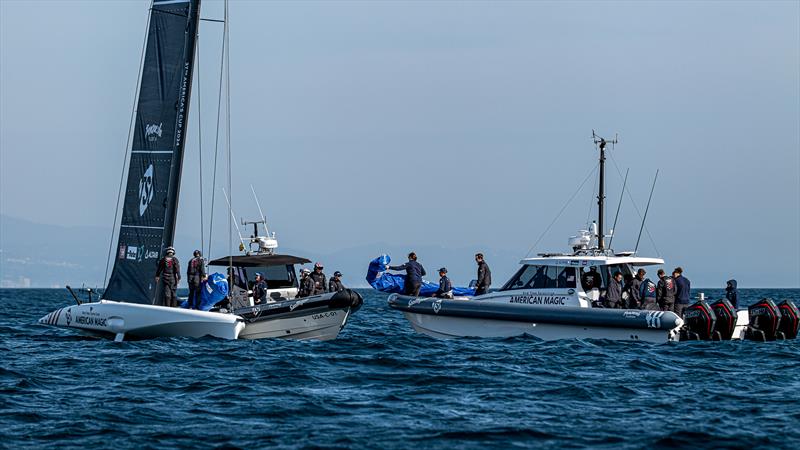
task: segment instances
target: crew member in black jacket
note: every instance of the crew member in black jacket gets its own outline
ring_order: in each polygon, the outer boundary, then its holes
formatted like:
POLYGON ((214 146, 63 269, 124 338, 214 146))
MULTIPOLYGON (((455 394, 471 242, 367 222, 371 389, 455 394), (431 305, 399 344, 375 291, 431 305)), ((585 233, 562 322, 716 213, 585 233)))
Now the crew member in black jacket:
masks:
POLYGON ((321 262, 317 262, 314 267, 314 271, 309 275, 314 283, 314 287, 310 295, 319 295, 327 292, 327 280, 325 275, 323 271, 324 268, 321 262))
POLYGON ((422 282, 422 277, 426 275, 425 269, 421 264, 417 262, 417 255, 412 251, 408 256, 408 262, 399 266, 386 266, 387 270, 406 271, 405 284, 405 294, 408 295, 418 297, 422 282))
POLYGON ((447 269, 443 267, 439 269, 440 280, 439 281, 439 287, 434 296, 438 298, 453 299, 453 292, 452 284, 447 275, 447 269))
POLYGON ((342 274, 340 271, 335 271, 333 275, 329 281, 328 292, 339 292, 344 290, 345 288, 341 280, 342 274))
POLYGON ((187 279, 189 290, 188 305, 189 309, 200 309, 200 285, 203 279, 205 279, 206 275, 202 254, 200 250, 194 250, 193 257, 189 262, 187 270, 187 279))
POLYGON ((175 255, 175 251, 173 247, 168 247, 165 252, 165 256, 160 259, 157 266, 157 271, 155 275, 156 286, 162 278, 163 280, 163 290, 162 305, 169 307, 178 307, 176 293, 176 289, 181 278, 179 261, 175 255))
POLYGON ((617 308, 621 306, 620 304, 622 300, 622 281, 623 277, 621 271, 616 271, 611 280, 609 280, 608 286, 606 291, 605 306, 608 308, 617 308))
POLYGON ((255 275, 255 283, 253 287, 253 298, 254 304, 260 304, 267 301, 267 294, 268 286, 261 273, 257 272, 255 275))
POLYGON ((478 253, 474 256, 478 267, 477 274, 477 282, 475 296, 486 294, 491 284, 491 272, 489 266, 485 261, 483 253, 478 253))

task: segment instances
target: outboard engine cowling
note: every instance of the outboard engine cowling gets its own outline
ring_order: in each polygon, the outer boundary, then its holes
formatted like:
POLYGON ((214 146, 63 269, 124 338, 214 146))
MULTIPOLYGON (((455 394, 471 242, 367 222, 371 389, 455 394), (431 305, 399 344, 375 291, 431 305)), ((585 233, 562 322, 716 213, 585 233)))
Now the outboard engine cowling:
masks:
POLYGON ((779 327, 779 333, 782 333, 784 339, 794 339, 797 337, 800 326, 800 310, 794 303, 789 300, 785 300, 778 305, 779 310, 781 313, 781 319, 779 327))
POLYGON ((749 317, 749 323, 746 333, 746 339, 761 341, 774 341, 778 336, 779 326, 781 322, 781 312, 773 300, 765 298, 748 307, 749 317))
POLYGON ((680 340, 711 340, 716 336, 715 332, 716 316, 713 310, 706 302, 701 300, 691 305, 685 309, 683 318, 684 322, 683 328, 681 329, 680 340))
POLYGON ((713 338, 721 340, 730 340, 732 339, 737 319, 737 313, 735 308, 729 300, 725 299, 721 299, 709 305, 716 317, 716 322, 714 330, 713 338))

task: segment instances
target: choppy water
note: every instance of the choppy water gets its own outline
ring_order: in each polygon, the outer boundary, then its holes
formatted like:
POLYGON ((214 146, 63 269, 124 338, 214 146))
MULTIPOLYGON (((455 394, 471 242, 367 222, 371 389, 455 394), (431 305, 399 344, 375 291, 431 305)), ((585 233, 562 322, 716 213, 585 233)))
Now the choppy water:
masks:
MULTIPOLYGON (((85 338, 71 331, 36 325, 37 318, 72 301, 62 290, 0 290, 0 448, 286 448, 309 447, 348 448, 508 448, 513 447, 672 448, 677 447, 800 448, 800 340, 769 343, 739 342, 696 342, 656 345, 639 342, 579 341, 542 342, 532 338, 436 340, 414 333, 399 313, 386 307, 385 296, 364 290, 366 303, 336 341, 326 343, 267 340, 166 339, 119 343, 85 338)), ((800 300, 800 290, 741 290, 745 304, 763 296, 800 300)))

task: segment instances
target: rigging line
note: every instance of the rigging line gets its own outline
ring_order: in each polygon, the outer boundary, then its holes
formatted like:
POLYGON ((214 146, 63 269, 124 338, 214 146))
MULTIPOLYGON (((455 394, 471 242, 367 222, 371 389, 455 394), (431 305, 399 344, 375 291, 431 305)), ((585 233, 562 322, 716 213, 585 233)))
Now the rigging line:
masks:
POLYGON ((209 258, 212 251, 213 228, 216 186, 216 182, 219 142, 221 109, 222 105, 223 82, 225 53, 225 32, 226 24, 223 29, 223 44, 221 50, 218 98, 218 105, 216 121, 215 149, 214 156, 214 160, 212 180, 212 192, 210 218, 208 249, 209 258))
POLYGON ((616 227, 619 214, 621 208, 621 204, 624 197, 624 193, 626 186, 629 170, 630 169, 626 169, 625 179, 624 180, 622 189, 620 194, 620 198, 618 203, 618 207, 616 212, 615 217, 614 223, 611 230, 611 235, 608 246, 609 249, 612 249, 611 244, 613 243, 613 239, 616 234, 616 227))
POLYGON ((597 185, 598 185, 599 171, 595 173, 595 180, 592 191, 591 195, 589 198, 589 204, 587 213, 586 222, 587 230, 590 224, 589 222, 594 204, 595 204, 594 200, 596 200, 595 190, 597 185))
POLYGON ((226 88, 226 138, 227 160, 228 195, 229 205, 231 216, 229 220, 228 234, 229 238, 229 262, 228 269, 230 274, 232 269, 233 245, 233 239, 231 225, 233 213, 232 206, 232 178, 231 157, 230 134, 230 64, 229 31, 228 0, 225 0, 224 8, 225 26, 225 37, 224 44, 226 48, 225 56, 226 88))
POLYGON ((204 234, 203 185, 203 176, 202 143, 202 126, 201 113, 202 105, 200 93, 201 93, 201 82, 200 74, 201 70, 200 65, 200 56, 199 25, 196 37, 196 53, 195 57, 196 61, 197 73, 196 77, 197 79, 196 91, 197 103, 198 133, 199 174, 200 212, 200 228, 201 234, 200 249, 202 253, 202 246, 205 241, 204 234))
POLYGON ((529 249, 525 256, 527 258, 536 246, 541 240, 548 232, 572 201, 582 189, 591 176, 592 172, 599 166, 599 162, 591 169, 582 182, 576 191, 575 191, 556 216, 537 240, 529 249))
POLYGON ((641 236, 642 230, 644 229, 646 217, 648 212, 651 201, 658 176, 659 171, 657 169, 651 189, 646 208, 644 217, 642 220, 642 224, 640 228, 639 237, 638 235, 636 244, 635 248, 634 253, 635 255, 638 250, 638 248, 641 236))
MULTIPOLYGON (((624 192, 627 193, 630 200, 633 206, 639 217, 639 218, 643 220, 643 216, 636 203, 629 189, 626 187, 624 192)), ((644 230, 657 254, 660 258, 660 252, 649 230, 645 224, 644 230)), ((622 174, 615 160, 611 154, 610 156, 612 161, 619 175, 622 179, 622 174)))
POLYGON ((134 126, 134 122, 137 111, 137 101, 141 83, 147 40, 151 18, 152 10, 148 10, 148 17, 142 44, 142 49, 140 59, 139 72, 135 86, 131 117, 129 123, 129 128, 125 146, 125 150, 115 210, 114 220, 111 229, 111 234, 104 277, 104 283, 107 283, 108 277, 108 273, 114 242, 115 229, 119 213, 120 200, 122 196, 123 185, 125 176, 125 171, 128 160, 128 155, 132 145, 131 139, 134 126))

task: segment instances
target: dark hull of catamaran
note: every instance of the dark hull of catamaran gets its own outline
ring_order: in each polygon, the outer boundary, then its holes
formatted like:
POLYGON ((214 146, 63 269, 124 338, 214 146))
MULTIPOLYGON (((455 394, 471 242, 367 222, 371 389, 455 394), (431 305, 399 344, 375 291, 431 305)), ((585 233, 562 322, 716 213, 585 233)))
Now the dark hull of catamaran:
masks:
POLYGON ((678 332, 684 321, 673 312, 520 305, 477 300, 418 298, 394 294, 388 299, 390 308, 402 311, 416 331, 438 338, 471 337, 507 337, 530 335, 546 340, 571 339, 599 339, 665 342, 678 339, 678 332))
POLYGON ((287 299, 271 303, 238 309, 233 312, 245 320, 245 328, 239 335, 239 339, 253 339, 276 338, 299 340, 334 340, 346 324, 349 316, 357 311, 363 303, 363 299, 357 292, 347 289, 340 292, 330 293, 298 299, 287 299))

